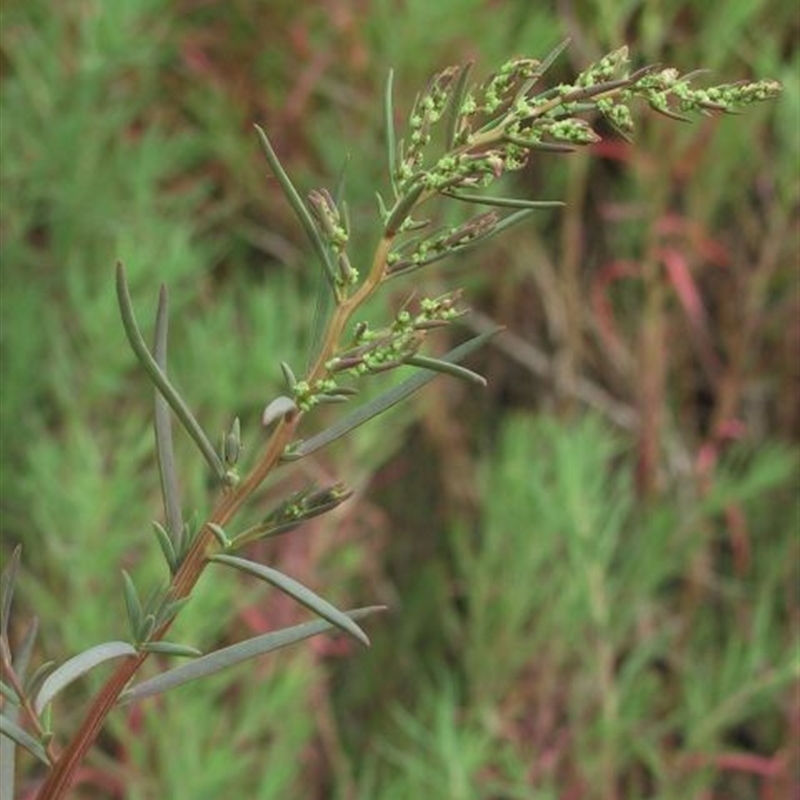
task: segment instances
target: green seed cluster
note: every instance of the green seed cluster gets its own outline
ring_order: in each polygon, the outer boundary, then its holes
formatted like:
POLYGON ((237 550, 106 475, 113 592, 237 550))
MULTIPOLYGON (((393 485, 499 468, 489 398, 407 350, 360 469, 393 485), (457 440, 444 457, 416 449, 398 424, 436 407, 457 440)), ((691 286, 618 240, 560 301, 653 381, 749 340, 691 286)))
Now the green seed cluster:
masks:
MULTIPOLYGON (((417 353, 424 340, 428 330, 443 326, 465 313, 456 307, 461 293, 455 290, 434 298, 423 298, 414 310, 407 305, 399 310, 390 327, 372 331, 364 322, 358 324, 352 341, 352 345, 327 362, 325 366, 329 373, 345 372, 354 376, 384 371, 402 364, 417 353)), ((323 392, 334 393, 343 391, 330 379, 317 388, 323 392)))
POLYGON ((459 226, 445 226, 421 241, 415 243, 409 253, 402 248, 390 254, 387 260, 386 273, 393 276, 428 265, 472 244, 476 241, 491 234, 499 220, 497 213, 493 211, 479 214, 459 226))
POLYGON ((292 388, 293 399, 298 409, 303 412, 307 412, 320 403, 330 402, 334 399, 343 399, 347 396, 332 378, 317 379, 312 384, 304 380, 296 382, 292 388))
POLYGON ((528 58, 514 58, 503 64, 499 71, 483 85, 480 92, 483 101, 479 103, 470 97, 471 113, 479 112, 491 116, 508 106, 514 96, 525 82, 534 81, 539 75, 540 61, 528 58))
POLYGON ((574 84, 578 88, 588 88, 611 81, 624 76, 629 62, 628 49, 626 45, 605 56, 579 75, 574 84))
POLYGON ((312 211, 326 240, 337 255, 343 253, 349 238, 349 232, 341 214, 328 190, 323 188, 319 190, 312 190, 308 197, 312 211))
POLYGON ((409 131, 406 149, 400 160, 396 177, 400 186, 406 186, 423 167, 423 151, 431 141, 431 129, 441 118, 447 106, 454 80, 458 73, 458 67, 449 67, 434 75, 426 88, 417 98, 408 123, 409 131))
POLYGON ((721 85, 704 89, 690 89, 686 82, 678 82, 675 86, 674 93, 679 103, 680 110, 684 112, 710 110, 719 110, 729 112, 733 112, 748 105, 773 98, 781 92, 781 86, 778 82, 769 80, 755 82, 744 82, 721 85))
POLYGON ((691 87, 691 75, 681 77, 676 69, 663 69, 645 76, 634 84, 626 93, 626 97, 638 96, 647 101, 653 109, 670 116, 689 113, 728 112, 735 112, 754 103, 772 99, 779 95, 782 90, 781 84, 773 80, 764 80, 753 82, 745 81, 697 89, 691 87))

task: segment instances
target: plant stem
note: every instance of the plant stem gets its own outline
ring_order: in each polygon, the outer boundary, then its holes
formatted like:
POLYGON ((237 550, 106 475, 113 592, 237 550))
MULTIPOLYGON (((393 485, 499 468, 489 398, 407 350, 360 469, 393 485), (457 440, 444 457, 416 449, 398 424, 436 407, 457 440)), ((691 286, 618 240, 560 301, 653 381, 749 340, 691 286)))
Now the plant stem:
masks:
POLYGON ((325 363, 333 356, 347 324, 353 314, 378 287, 383 279, 386 260, 394 240, 394 235, 384 235, 376 248, 368 276, 354 294, 344 299, 337 307, 330 321, 320 353, 309 373, 308 382, 312 383, 323 376, 326 371, 325 363))
MULTIPOLYGON (((243 482, 235 489, 223 493, 207 522, 200 531, 170 585, 169 594, 172 599, 181 599, 189 594, 203 572, 208 559, 208 550, 216 541, 208 526, 208 522, 224 526, 261 483, 275 466, 292 437, 299 417, 289 421, 282 421, 271 437, 262 458, 243 482)), ((150 654, 143 650, 136 658, 125 659, 111 676, 92 703, 78 731, 55 762, 38 796, 38 800, 56 800, 62 798, 71 785, 75 772, 94 743, 106 719, 123 691, 150 654)), ((153 634, 151 641, 163 639, 171 624, 171 620, 153 634)))
POLYGON ((127 658, 115 671, 95 698, 79 730, 57 760, 48 774, 36 800, 54 800, 64 797, 73 782, 76 771, 101 730, 106 718, 116 703, 118 697, 146 659, 148 652, 142 652, 136 657, 127 658))
MULTIPOLYGON (((276 466, 293 436, 302 415, 298 413, 282 419, 270 438, 261 459, 237 487, 225 490, 187 553, 169 588, 169 597, 176 600, 188 596, 208 563, 209 549, 216 545, 216 540, 207 524, 211 523, 224 527, 276 466)), ((125 659, 111 676, 92 703, 79 729, 54 763, 38 795, 38 800, 60 800, 72 785, 75 773, 98 736, 108 715, 114 707, 120 695, 150 654, 143 650, 136 658, 125 659)), ((374 292, 383 280, 385 264, 394 236, 388 235, 383 237, 376 248, 368 276, 357 290, 338 305, 328 325, 320 353, 308 376, 311 383, 325 374, 326 363, 336 351, 347 324, 353 314, 374 292)), ((171 624, 170 620, 153 634, 151 641, 163 639, 171 624)))

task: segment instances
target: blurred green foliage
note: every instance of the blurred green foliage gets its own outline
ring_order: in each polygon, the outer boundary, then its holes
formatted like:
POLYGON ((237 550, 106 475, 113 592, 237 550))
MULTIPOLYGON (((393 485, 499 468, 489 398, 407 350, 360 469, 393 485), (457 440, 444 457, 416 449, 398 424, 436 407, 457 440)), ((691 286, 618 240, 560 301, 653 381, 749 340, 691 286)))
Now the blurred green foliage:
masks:
MULTIPOLYGON (((148 520, 161 516, 148 418, 151 399, 125 343, 113 294, 113 263, 124 259, 144 324, 162 281, 172 294, 171 372, 209 429, 221 431, 241 415, 248 454, 257 451, 260 408, 279 390, 279 361, 306 362, 318 275, 258 150, 251 122, 264 124, 299 187, 330 184, 349 157, 347 184, 357 233, 369 251, 374 187, 386 185, 379 101, 387 70, 394 67, 398 109, 407 109, 430 72, 473 57, 482 74, 517 52, 542 56, 568 34, 573 44, 555 70, 570 74, 625 41, 639 60, 713 69, 714 81, 773 76, 786 85, 781 100, 743 115, 685 127, 643 113, 634 147, 615 141, 592 156, 539 158, 519 180, 522 193, 570 203, 444 271, 485 312, 554 357, 551 380, 535 375, 522 359, 491 349, 482 358, 491 389, 470 398, 443 381, 421 400, 306 469, 341 472, 366 491, 339 512, 265 551, 266 557, 337 601, 387 601, 397 612, 372 625, 373 651, 340 657, 335 644, 310 646, 135 709, 118 712, 77 797, 408 798, 696 797, 750 798, 791 791, 796 709, 798 595, 798 302, 794 223, 800 191, 796 126, 800 97, 792 5, 758 0, 716 4, 587 1, 556 7, 517 1, 332 0, 318 4, 144 0, 58 4, 10 0, 2 8, 0 110, 2 553, 22 541, 26 573, 16 611, 40 614, 46 658, 62 658, 123 631, 122 566, 152 585, 162 576, 148 520), (558 387, 586 374, 638 413, 639 429, 614 433, 558 387), (693 317, 692 286, 704 311, 693 317)), ((176 627, 176 638, 205 648, 284 624, 297 612, 282 601, 216 574, 202 583, 176 627)), ((210 502, 203 466, 179 439, 182 487, 200 516, 210 502)), ((57 705, 58 723, 68 728, 81 717, 81 697, 57 705)), ((32 786, 36 768, 22 762, 32 786)))

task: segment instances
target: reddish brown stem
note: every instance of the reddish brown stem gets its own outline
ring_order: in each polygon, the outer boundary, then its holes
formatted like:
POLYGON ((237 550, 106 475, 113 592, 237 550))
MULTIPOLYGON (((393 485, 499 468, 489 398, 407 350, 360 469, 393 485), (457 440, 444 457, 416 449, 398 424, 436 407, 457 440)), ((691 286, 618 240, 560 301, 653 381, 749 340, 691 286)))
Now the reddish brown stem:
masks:
MULTIPOLYGON (((79 729, 55 762, 40 791, 37 800, 61 800, 73 782, 75 773, 99 734, 108 715, 114 707, 119 697, 149 655, 144 651, 120 664, 93 701, 79 729)), ((264 455, 250 474, 236 489, 223 495, 207 522, 224 526, 276 465, 294 433, 299 416, 280 423, 270 440, 264 455)), ((186 597, 198 580, 207 563, 207 551, 216 541, 206 524, 197 537, 172 581, 169 594, 176 599, 186 597)), ((161 640, 171 626, 169 622, 155 632, 151 640, 161 640)))
MULTIPOLYGON (((303 414, 295 413, 284 417, 274 432, 262 457, 247 477, 235 488, 224 493, 186 555, 170 586, 169 595, 173 600, 188 596, 208 562, 208 550, 216 546, 216 540, 208 526, 209 523, 224 526, 278 464, 303 414)), ((61 800, 72 784, 75 772, 94 743, 107 717, 127 685, 147 658, 148 652, 142 652, 135 658, 126 659, 112 675, 94 700, 78 731, 55 762, 36 800, 61 800)), ((386 234, 377 246, 368 276, 355 292, 338 306, 330 321, 319 357, 309 373, 308 381, 312 382, 324 375, 326 362, 334 354, 348 322, 352 315, 378 287, 384 278, 385 265, 394 237, 386 234)), ((150 638, 156 641, 164 637, 170 626, 169 621, 150 638)))

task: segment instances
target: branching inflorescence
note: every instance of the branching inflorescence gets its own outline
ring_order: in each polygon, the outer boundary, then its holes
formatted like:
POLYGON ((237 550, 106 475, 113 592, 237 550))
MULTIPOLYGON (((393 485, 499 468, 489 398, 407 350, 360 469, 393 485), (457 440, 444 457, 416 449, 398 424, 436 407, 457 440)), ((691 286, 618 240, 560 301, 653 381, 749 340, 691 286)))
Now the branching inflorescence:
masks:
MULTIPOLYGON (((168 569, 168 582, 142 601, 131 577, 123 571, 122 584, 130 625, 126 640, 97 645, 55 668, 49 663, 29 673, 28 665, 37 630, 34 623, 14 654, 9 639, 9 619, 19 553, 3 573, 0 626, 3 708, 1 719, 5 754, 20 745, 49 767, 39 797, 46 800, 63 797, 108 714, 119 703, 136 701, 337 626, 365 645, 369 640, 355 621, 374 611, 375 607, 342 612, 288 576, 234 553, 255 540, 289 532, 308 519, 337 508, 351 493, 341 481, 325 487, 310 486, 282 500, 261 522, 234 533, 230 526, 237 512, 271 472, 332 442, 414 393, 440 372, 482 384, 483 378, 458 363, 486 340, 487 334, 471 339, 440 359, 423 354, 427 336, 466 314, 458 289, 435 297, 410 298, 388 323, 375 326, 358 316, 364 302, 389 281, 470 249, 540 209, 561 203, 490 195, 487 191, 502 175, 522 169, 535 151, 567 152, 598 141, 592 122, 599 114, 625 138, 634 132, 632 102, 642 100, 659 113, 682 120, 695 113, 732 112, 778 95, 781 85, 769 80, 693 89, 693 74, 682 76, 675 70, 649 66, 630 72, 627 48, 619 48, 585 70, 572 83, 540 88, 540 83, 565 44, 543 59, 513 58, 481 84, 470 85, 471 66, 449 67, 436 74, 416 99, 402 140, 396 139, 391 74, 387 83, 384 108, 390 185, 388 198, 378 194, 377 242, 371 263, 356 265, 349 252, 350 220, 342 191, 314 190, 303 200, 281 165, 264 130, 257 129, 266 157, 321 263, 335 306, 308 374, 298 379, 289 364, 280 364, 287 391, 267 404, 261 421, 269 436, 262 452, 244 478, 238 474, 243 430, 237 417, 216 447, 168 378, 166 360, 167 296, 161 289, 153 351, 146 346, 134 314, 122 264, 117 267, 117 289, 124 327, 134 351, 156 389, 155 416, 157 451, 165 509, 165 523, 155 523, 155 533, 168 569), (276 631, 206 655, 164 638, 204 570, 211 565, 232 568, 272 584, 314 612, 320 620, 276 631), (195 532, 184 523, 173 454, 171 424, 173 415, 187 430, 220 483, 220 495, 209 519, 195 532), (56 695, 95 665, 114 659, 120 664, 89 707, 82 725, 64 745, 56 740, 52 729, 51 704, 56 695), (320 404, 354 402, 361 378, 406 366, 414 367, 414 374, 305 440, 295 437, 300 424, 320 404), (490 207, 455 225, 436 226, 429 209, 434 200, 490 207), (134 681, 141 665, 152 652, 189 658, 188 662, 140 683, 134 681)), ((13 784, 13 758, 6 758, 4 785, 13 784)))

